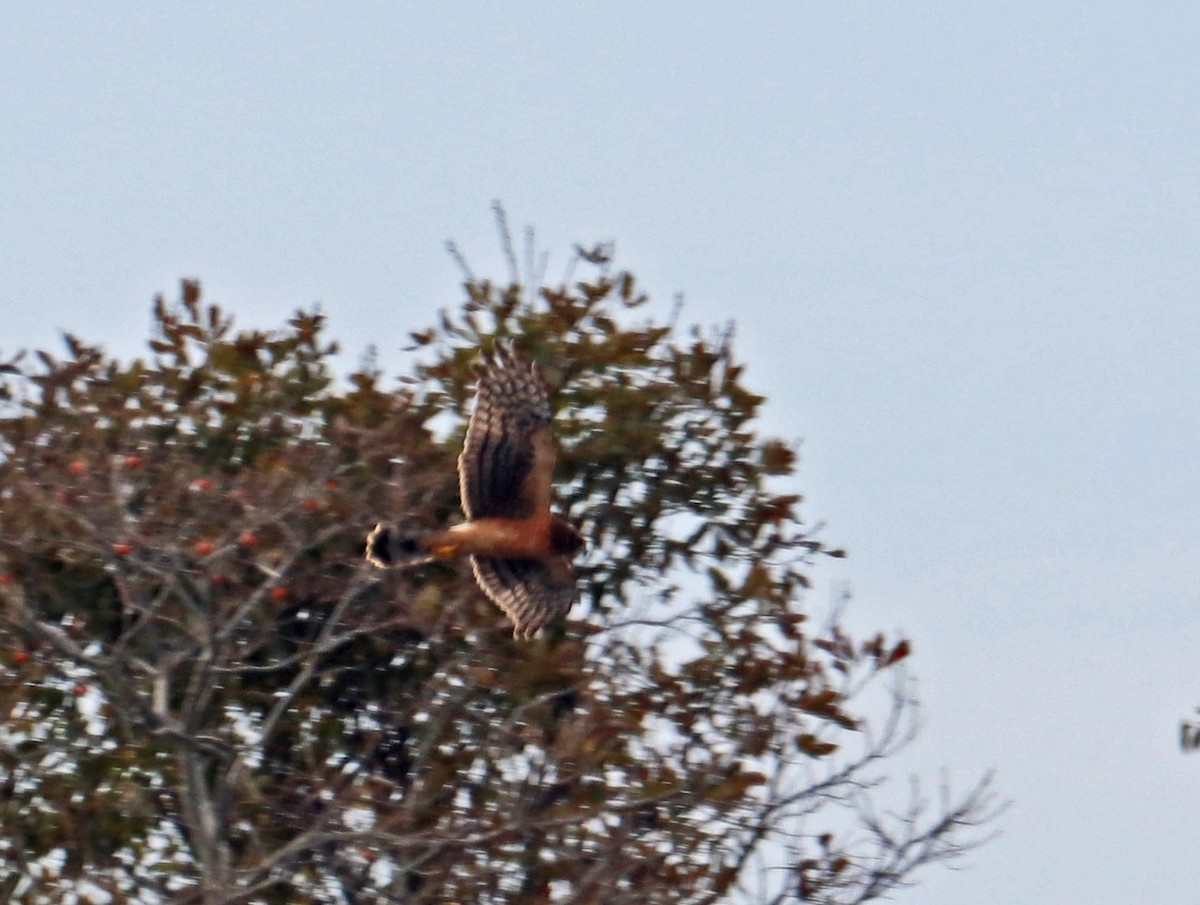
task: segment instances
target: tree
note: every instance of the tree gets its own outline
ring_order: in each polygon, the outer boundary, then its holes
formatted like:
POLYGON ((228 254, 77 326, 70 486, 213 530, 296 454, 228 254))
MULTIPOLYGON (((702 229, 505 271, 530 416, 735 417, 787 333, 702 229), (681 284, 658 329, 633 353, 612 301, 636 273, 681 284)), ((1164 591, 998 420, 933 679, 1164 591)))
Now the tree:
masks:
POLYGON ((656 903, 869 901, 912 881, 924 865, 955 858, 979 844, 995 810, 988 780, 933 809, 920 797, 888 817, 874 804, 888 759, 912 736, 912 702, 901 669, 911 650, 907 639, 852 638, 836 623, 813 625, 803 597, 815 558, 842 555, 805 528, 796 511, 794 448, 756 433, 753 419, 765 399, 746 388, 730 335, 633 321, 647 301, 629 272, 613 271, 609 249, 576 250, 585 278, 539 288, 468 278, 464 305, 410 336, 419 364, 391 390, 372 359, 338 380, 320 313, 300 311, 278 331, 240 330, 189 281, 175 304, 156 299, 149 357, 124 363, 69 334, 64 357, 43 352, 9 363, 0 428, 0 708, 0 874, 22 902, 63 902, 66 890, 98 902, 656 903), (463 568, 436 564, 408 573, 378 573, 362 563, 362 540, 377 517, 431 527, 454 521, 458 507, 454 461, 469 404, 471 360, 498 337, 510 337, 558 389, 559 504, 583 529, 589 542, 572 619, 531 642, 518 642, 463 568), (871 689, 887 691, 887 706, 868 713, 871 689))

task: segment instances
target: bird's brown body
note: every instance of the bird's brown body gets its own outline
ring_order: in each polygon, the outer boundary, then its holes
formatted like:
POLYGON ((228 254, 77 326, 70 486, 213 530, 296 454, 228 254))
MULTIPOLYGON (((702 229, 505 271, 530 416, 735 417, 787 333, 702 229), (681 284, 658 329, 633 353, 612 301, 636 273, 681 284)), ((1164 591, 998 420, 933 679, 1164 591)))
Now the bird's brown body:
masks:
POLYGON ((446 531, 422 536, 418 540, 419 549, 439 558, 470 555, 522 559, 539 559, 569 555, 577 551, 581 545, 576 539, 578 535, 574 528, 562 520, 545 514, 525 519, 483 518, 456 525, 446 531))
POLYGON ((544 386, 535 369, 521 361, 509 347, 497 346, 494 356, 481 367, 476 403, 458 465, 463 509, 468 521, 444 531, 414 536, 400 534, 394 526, 379 523, 367 539, 367 559, 381 567, 413 565, 436 558, 470 557, 477 584, 514 621, 514 636, 528 637, 569 610, 575 596, 574 573, 569 559, 585 545, 582 536, 571 524, 551 514, 552 478, 556 455, 551 429, 551 412, 544 386))

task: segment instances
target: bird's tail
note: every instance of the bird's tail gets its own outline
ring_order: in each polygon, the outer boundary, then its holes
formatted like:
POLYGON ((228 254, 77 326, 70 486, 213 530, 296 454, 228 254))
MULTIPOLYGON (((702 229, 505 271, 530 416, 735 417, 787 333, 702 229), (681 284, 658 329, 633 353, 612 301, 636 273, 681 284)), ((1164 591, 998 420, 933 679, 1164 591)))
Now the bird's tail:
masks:
POLYGON ((434 555, 422 547, 419 533, 402 533, 392 523, 378 523, 368 536, 366 544, 366 559, 372 564, 381 568, 399 568, 416 566, 434 560, 434 555))

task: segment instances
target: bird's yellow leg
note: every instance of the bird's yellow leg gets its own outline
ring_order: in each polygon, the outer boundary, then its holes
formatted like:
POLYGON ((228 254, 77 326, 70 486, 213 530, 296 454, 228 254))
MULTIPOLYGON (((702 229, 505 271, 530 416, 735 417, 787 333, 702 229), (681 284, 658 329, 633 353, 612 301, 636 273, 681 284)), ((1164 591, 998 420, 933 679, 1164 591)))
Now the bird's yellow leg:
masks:
POLYGON ((431 552, 438 557, 447 558, 455 556, 458 551, 458 544, 451 542, 444 542, 431 546, 431 552))
POLYGON ((452 530, 439 533, 428 537, 422 545, 434 556, 440 558, 451 558, 461 554, 464 538, 456 535, 456 531, 452 530))

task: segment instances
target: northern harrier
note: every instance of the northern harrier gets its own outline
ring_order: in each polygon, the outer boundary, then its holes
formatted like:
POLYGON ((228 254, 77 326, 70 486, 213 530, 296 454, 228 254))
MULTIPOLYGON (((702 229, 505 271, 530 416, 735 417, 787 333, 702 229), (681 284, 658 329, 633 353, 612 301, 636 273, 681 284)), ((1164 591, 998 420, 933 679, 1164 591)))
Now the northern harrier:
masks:
POLYGON ((378 567, 411 566, 434 559, 469 556, 477 584, 514 622, 514 638, 528 638, 569 611, 575 596, 574 570, 569 559, 585 545, 582 536, 572 525, 551 515, 552 477, 556 455, 551 429, 552 415, 545 387, 535 367, 518 359, 511 346, 498 344, 492 357, 475 366, 479 377, 475 405, 458 465, 462 507, 467 521, 446 531, 416 536, 399 532, 393 524, 379 523, 367 538, 366 558, 378 567))

